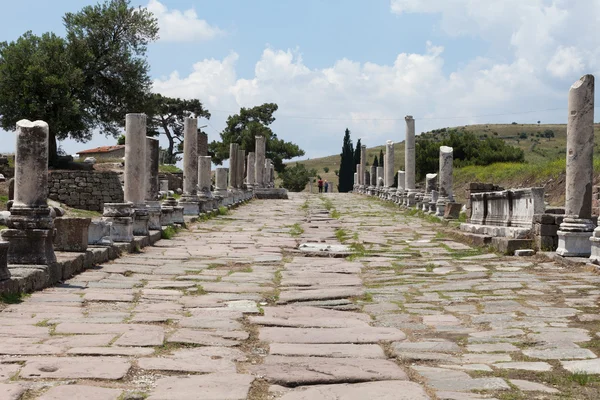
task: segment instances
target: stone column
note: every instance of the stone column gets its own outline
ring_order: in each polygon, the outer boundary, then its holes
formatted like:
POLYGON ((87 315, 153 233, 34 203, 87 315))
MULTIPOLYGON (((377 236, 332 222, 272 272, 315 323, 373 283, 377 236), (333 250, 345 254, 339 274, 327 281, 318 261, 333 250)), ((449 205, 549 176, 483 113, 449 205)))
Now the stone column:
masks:
POLYGON ((199 157, 202 156, 208 156, 208 137, 206 133, 200 131, 198 132, 197 141, 198 139, 197 146, 197 152, 199 157))
POLYGON ((226 198, 228 193, 227 192, 227 185, 229 168, 216 168, 215 175, 215 194, 222 197, 226 198))
POLYGON ((145 199, 148 201, 154 201, 158 198, 159 186, 159 140, 147 136, 146 141, 146 173, 147 179, 146 190, 146 195, 145 199))
MULTIPOLYGON (((48 148, 49 128, 47 123, 42 121, 19 120, 16 127, 15 180, 14 199, 7 222, 8 228, 1 231, 0 235, 4 241, 9 242, 7 254, 7 264, 17 264, 50 265, 56 261, 53 245, 54 234, 55 230, 51 210, 47 205, 48 185, 48 148)), ((0 276, 7 277, 7 272, 3 270, 0 276)))
POLYGON ((594 143, 594 77, 586 74, 571 86, 568 97, 568 109, 566 165, 565 215, 557 233, 558 237, 557 255, 583 257, 588 256, 597 261, 600 257, 600 231, 596 232, 592 220, 593 153, 594 143))
MULTIPOLYGON (((147 166, 146 115, 141 113, 128 113, 126 117, 125 168, 124 185, 124 201, 131 203, 134 209, 133 218, 133 235, 148 236, 149 211, 145 203, 146 197, 146 187, 148 183, 147 166)), ((122 209, 123 207, 114 205, 114 208, 122 209)), ((128 230, 125 225, 123 230, 128 230)), ((128 214, 124 210, 123 214, 128 214)), ((112 217, 110 214, 105 216, 112 217)), ((119 234, 120 237, 124 236, 119 234)))
POLYGON ((267 188, 271 188, 272 179, 271 174, 271 167, 272 163, 271 159, 266 158, 264 168, 264 186, 267 188))
POLYGON ((146 189, 146 204, 148 207, 149 218, 148 227, 151 230, 161 230, 162 225, 160 221, 161 213, 161 208, 159 200, 158 202, 159 182, 159 142, 157 139, 146 137, 146 174, 147 178, 146 189))
POLYGON ((211 187, 211 165, 212 161, 210 156, 202 156, 198 157, 198 171, 199 193, 199 197, 208 198, 212 198, 211 187))
POLYGON ((425 182, 426 184, 425 189, 425 193, 423 197, 422 204, 422 211, 428 212, 430 207, 429 203, 431 203, 432 196, 431 194, 432 190, 437 190, 437 186, 438 176, 437 174, 429 173, 431 174, 426 174, 426 178, 425 182))
POLYGON ((255 139, 255 188, 265 188, 264 165, 265 165, 266 149, 265 137, 261 136, 256 136, 255 139))
POLYGON ((364 181, 364 174, 366 170, 367 154, 367 149, 366 145, 361 145, 360 170, 359 177, 360 181, 361 189, 364 189, 365 182, 364 181))
POLYGON ((383 187, 384 181, 383 183, 384 173, 384 167, 377 167, 377 175, 376 186, 378 189, 382 189, 383 187))
POLYGON ((237 173, 236 180, 237 186, 239 189, 243 189, 244 180, 245 164, 245 158, 246 154, 245 150, 239 149, 238 147, 237 173))
POLYGON ((389 188, 393 187, 394 181, 394 145, 393 141, 386 141, 386 150, 384 166, 385 170, 385 180, 386 178, 385 187, 389 188))
POLYGON ((184 215, 199 215, 199 202, 197 194, 198 178, 198 122, 196 118, 185 117, 184 122, 184 146, 183 165, 184 169, 183 174, 183 194, 178 204, 184 208, 184 215))
POLYGON ((8 280, 11 276, 10 272, 8 268, 8 252, 10 243, 5 241, 0 241, 0 281, 8 280))
POLYGON ((414 205, 416 200, 415 179, 416 172, 415 169, 415 122, 412 116, 408 115, 405 117, 406 125, 405 152, 405 191, 406 195, 405 200, 405 205, 410 206, 414 205))
POLYGON ((369 189, 371 190, 377 187, 377 167, 375 166, 370 166, 369 171, 370 176, 369 189))
POLYGON ((453 147, 441 146, 439 152, 439 172, 438 199, 436 203, 436 216, 444 216, 446 204, 454 201, 452 189, 453 183, 453 147))
POLYGON ((247 169, 246 182, 246 186, 248 190, 253 190, 253 189, 255 185, 255 154, 254 152, 250 152, 248 153, 247 162, 247 169))
POLYGON ((231 189, 237 189, 237 184, 236 180, 237 176, 237 171, 238 165, 237 167, 238 153, 239 145, 236 143, 230 143, 229 160, 229 180, 228 187, 231 189))

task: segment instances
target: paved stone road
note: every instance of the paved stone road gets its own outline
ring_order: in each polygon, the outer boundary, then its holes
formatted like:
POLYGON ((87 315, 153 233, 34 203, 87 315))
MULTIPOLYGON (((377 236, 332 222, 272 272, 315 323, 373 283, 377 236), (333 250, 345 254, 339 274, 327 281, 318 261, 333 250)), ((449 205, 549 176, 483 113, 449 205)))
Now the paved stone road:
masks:
POLYGON ((322 196, 295 195, 288 201, 255 201, 226 216, 204 222, 170 240, 160 241, 157 246, 81 274, 61 286, 28 296, 21 304, 7 305, 0 314, 0 399, 60 399, 299 399, 598 399, 600 391, 600 315, 597 308, 600 295, 600 276, 536 259, 501 258, 452 241, 439 232, 437 225, 412 217, 374 199, 338 194, 322 196), (298 241, 323 241, 337 245, 340 238, 359 252, 349 259, 301 256, 296 249, 298 241))

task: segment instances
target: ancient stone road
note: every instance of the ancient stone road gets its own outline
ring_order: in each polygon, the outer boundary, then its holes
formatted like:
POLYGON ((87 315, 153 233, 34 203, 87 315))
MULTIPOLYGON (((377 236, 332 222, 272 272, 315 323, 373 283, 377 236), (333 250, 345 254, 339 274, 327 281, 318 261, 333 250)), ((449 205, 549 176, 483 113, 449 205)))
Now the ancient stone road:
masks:
POLYGON ((80 274, 64 284, 32 295, 19 304, 7 305, 0 314, 0 399, 214 399, 521 399, 597 399, 600 388, 600 353, 599 274, 566 268, 537 258, 501 258, 453 241, 437 231, 439 226, 408 215, 372 198, 338 194, 321 196, 293 195, 289 201, 254 201, 225 216, 195 225, 172 240, 162 240, 154 247, 80 274), (359 252, 350 259, 300 256, 296 243, 316 240, 338 245, 340 238, 359 252))

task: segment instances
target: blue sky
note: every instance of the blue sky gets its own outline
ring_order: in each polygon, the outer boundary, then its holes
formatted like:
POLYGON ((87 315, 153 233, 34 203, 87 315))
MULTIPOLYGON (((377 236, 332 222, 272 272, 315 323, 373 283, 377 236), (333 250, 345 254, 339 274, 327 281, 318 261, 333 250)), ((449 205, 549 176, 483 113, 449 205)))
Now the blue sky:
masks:
MULTIPOLYGON (((600 64, 600 40, 594 31, 600 19, 600 0, 505 0, 498 2, 483 0, 302 0, 210 0, 147 0, 131 2, 152 10, 159 20, 161 39, 150 46, 148 54, 155 91, 174 97, 199 98, 213 114, 207 130, 211 140, 216 139, 228 115, 246 107, 274 101, 280 105, 273 128, 280 137, 298 143, 311 158, 340 152, 344 128, 350 128, 354 140, 361 137, 368 146, 404 140, 404 115, 415 115, 417 132, 443 127, 475 123, 534 122, 561 123, 566 121, 566 100, 569 86, 584 73, 596 73, 600 64), (587 23, 581 23, 580 15, 586 15, 587 23)), ((52 2, 35 0, 4 3, 0 21, 0 40, 14 40, 25 31, 64 33, 61 19, 65 12, 78 10, 92 1, 57 0, 52 2)), ((61 145, 69 153, 115 142, 98 134, 90 143, 65 142, 61 145)), ((0 151, 12 151, 14 147, 10 140, 1 142, 0 151)))

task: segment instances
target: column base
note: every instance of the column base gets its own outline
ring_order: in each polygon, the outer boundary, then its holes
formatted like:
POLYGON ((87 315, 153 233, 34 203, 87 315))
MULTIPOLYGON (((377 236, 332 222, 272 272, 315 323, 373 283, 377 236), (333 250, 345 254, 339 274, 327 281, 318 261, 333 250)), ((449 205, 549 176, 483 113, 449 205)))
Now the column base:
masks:
POLYGON ((53 247, 54 229, 5 229, 0 232, 1 238, 9 243, 7 255, 7 264, 13 264, 49 265, 56 262, 56 258, 53 247))
POLYGON ((557 254, 564 257, 590 257, 592 252, 592 243, 590 240, 593 233, 592 231, 582 232, 572 232, 559 230, 557 233, 558 237, 558 247, 556 251, 557 254))
POLYGON ((103 217, 102 220, 110 223, 110 237, 113 242, 129 243, 134 239, 133 232, 133 217, 103 217))
POLYGON ((149 212, 145 206, 142 208, 136 208, 134 212, 133 223, 133 235, 138 236, 149 236, 149 218, 150 220, 149 212))
POLYGON ((148 201, 146 202, 148 209, 149 216, 148 225, 148 230, 162 230, 161 219, 161 206, 159 201, 148 201))

